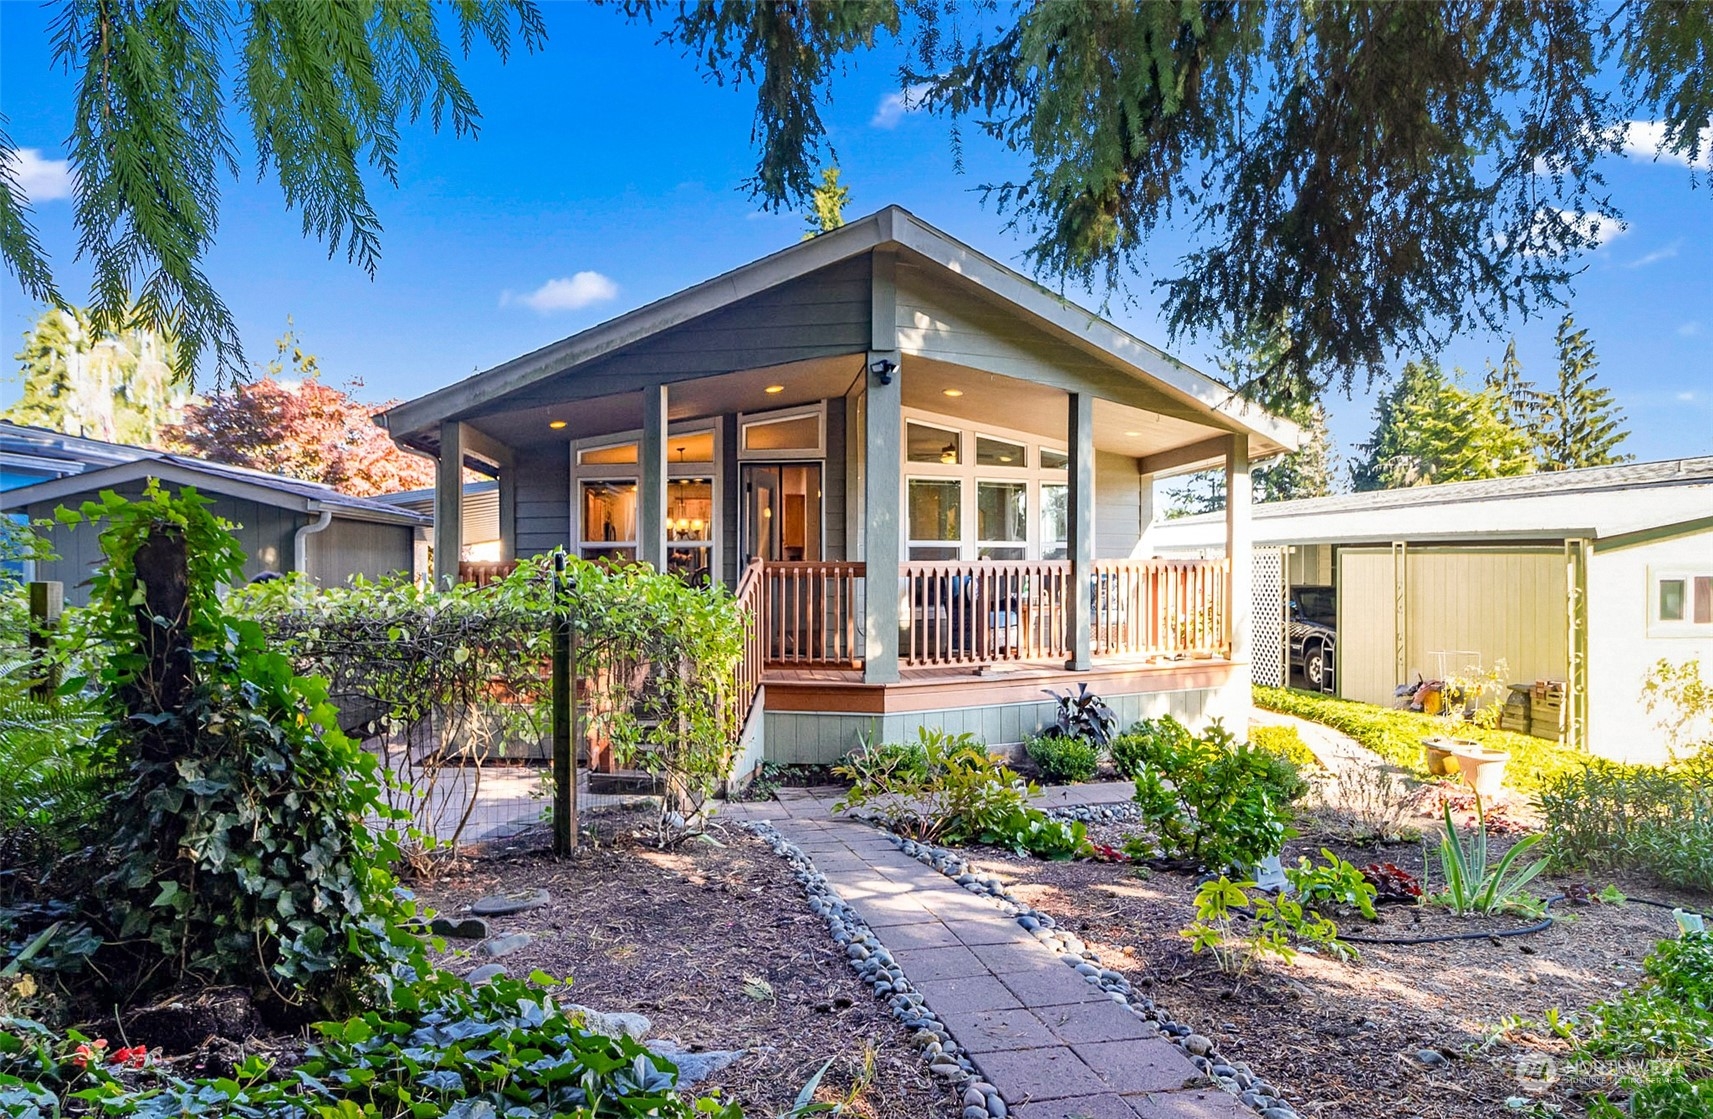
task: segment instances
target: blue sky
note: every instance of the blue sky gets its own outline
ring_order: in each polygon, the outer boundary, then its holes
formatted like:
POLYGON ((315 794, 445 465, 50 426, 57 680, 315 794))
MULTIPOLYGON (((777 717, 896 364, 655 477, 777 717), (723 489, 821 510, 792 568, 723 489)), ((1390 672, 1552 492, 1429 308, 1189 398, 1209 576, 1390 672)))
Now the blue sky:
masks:
MULTIPOLYGON (((333 384, 360 377, 370 398, 415 396, 787 245, 803 231, 800 215, 761 215, 739 186, 753 168, 751 92, 708 84, 651 30, 625 25, 612 11, 549 3, 547 49, 503 65, 481 50, 463 68, 485 119, 479 141, 414 129, 404 144, 399 190, 376 181, 372 194, 385 228, 381 268, 375 280, 304 236, 275 184, 246 175, 226 188, 219 239, 207 270, 234 310, 251 361, 265 360, 288 315, 333 384)), ((1570 306, 1598 347, 1601 377, 1628 413, 1631 451, 1642 460, 1713 453, 1713 200, 1703 168, 1697 190, 1683 164, 1613 156, 1604 170, 1628 225, 1587 258, 1570 306)), ((1000 260, 1018 266, 1023 244, 974 190, 981 183, 1022 174, 1022 162, 967 130, 964 174, 956 172, 946 122, 896 106, 898 51, 885 45, 840 76, 826 118, 851 200, 849 217, 895 202, 1000 260)), ((74 259, 75 241, 57 167, 70 126, 72 82, 50 67, 46 9, 0 2, 0 103, 15 144, 34 151, 24 171, 36 188, 37 226, 72 299, 87 291, 88 271, 74 259)), ((1111 317, 1145 339, 1167 345, 1145 270, 1131 285, 1132 304, 1112 303, 1111 317)), ((1555 314, 1513 327, 1527 376, 1552 376, 1555 314)), ((1367 436, 1373 399, 1362 393, 1329 400, 1341 452, 1367 436)), ((0 326, 7 340, 6 364, 36 311, 8 275, 0 280, 0 326)), ((1503 354, 1505 335, 1458 338, 1440 357, 1478 375, 1486 358, 1503 354)), ((1169 230, 1149 250, 1153 273, 1165 275, 1188 241, 1169 230)), ((1193 365, 1213 369, 1207 346, 1189 340, 1168 347, 1193 365)), ((20 392, 16 379, 0 381, 0 407, 20 392)))

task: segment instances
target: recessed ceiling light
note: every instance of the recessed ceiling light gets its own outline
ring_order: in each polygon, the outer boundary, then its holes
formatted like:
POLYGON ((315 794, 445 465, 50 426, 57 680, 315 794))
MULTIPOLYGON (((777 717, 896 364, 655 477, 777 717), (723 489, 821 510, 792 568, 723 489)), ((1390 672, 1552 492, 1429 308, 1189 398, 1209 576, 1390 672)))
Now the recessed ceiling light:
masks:
POLYGON ((1126 431, 1122 434, 1129 437, 1137 437, 1141 435, 1140 431, 1135 431, 1126 431))
POLYGON ((557 419, 550 421, 549 426, 552 429, 557 430, 565 428, 568 422, 564 420, 557 419))
POLYGON ((784 391, 784 385, 774 384, 765 387, 764 391, 769 394, 777 394, 784 391))
POLYGON ((947 388, 942 390, 942 395, 953 398, 960 397, 964 394, 962 390, 954 388, 947 388))

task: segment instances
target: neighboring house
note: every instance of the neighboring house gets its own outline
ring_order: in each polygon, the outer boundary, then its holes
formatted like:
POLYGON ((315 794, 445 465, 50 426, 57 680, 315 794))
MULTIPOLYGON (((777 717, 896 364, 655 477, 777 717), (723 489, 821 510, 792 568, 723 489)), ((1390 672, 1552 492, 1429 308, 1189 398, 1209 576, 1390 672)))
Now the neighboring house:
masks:
MULTIPOLYGON (((1665 740, 1639 697, 1644 676, 1656 662, 1700 659, 1705 673, 1713 671, 1713 457, 1699 457, 1263 504, 1252 509, 1256 546, 1287 546, 1291 586, 1333 586, 1337 596, 1335 691, 1349 698, 1389 704, 1398 684, 1505 661, 1512 682, 1561 681, 1566 684, 1564 739, 1611 759, 1656 762, 1665 758, 1665 740)), ((1151 525, 1146 538, 1153 554, 1202 557, 1223 554, 1219 518, 1198 516, 1151 525)))
MULTIPOLYGON (((95 443, 110 450, 107 461, 85 461, 55 477, 41 477, 15 488, 10 483, 13 464, 7 460, 8 483, 0 492, 0 513, 50 520, 57 506, 77 507, 107 489, 129 497, 139 495, 152 477, 172 488, 191 487, 212 500, 212 511, 234 524, 238 542, 247 555, 243 574, 250 579, 265 571, 284 573, 303 571, 324 585, 339 584, 358 573, 372 578, 399 571, 418 572, 425 556, 428 518, 373 499, 350 497, 323 485, 156 451, 95 443)), ((53 524, 40 530, 57 559, 36 561, 33 578, 63 582, 67 605, 83 605, 88 599, 87 581, 100 559, 96 529, 53 524)), ((13 440, 23 431, 75 444, 94 443, 0 424, 0 438, 13 440)))
MULTIPOLYGON (((466 482, 461 503, 461 538, 460 561, 468 563, 495 563, 503 558, 499 527, 498 483, 494 481, 466 482)), ((419 514, 432 521, 435 505, 435 489, 423 489, 376 496, 374 500, 419 514)))
POLYGON ((1233 493, 1248 493, 1249 463, 1298 445, 1297 428, 1235 399, 1227 388, 896 208, 885 209, 395 408, 380 417, 400 445, 437 456, 436 577, 457 578, 464 543, 465 468, 494 477, 501 559, 565 548, 591 559, 640 560, 691 579, 725 582, 761 626, 741 679, 751 702, 746 761, 832 762, 869 734, 896 740, 924 724, 974 732, 993 745, 1016 743, 1051 718, 1043 687, 1090 684, 1127 719, 1171 710, 1195 724, 1220 714, 1241 733, 1248 711, 1248 508, 1234 507, 1226 533, 1233 562, 1165 562, 1134 559, 1152 508, 1152 477, 1160 471, 1223 466, 1233 493))

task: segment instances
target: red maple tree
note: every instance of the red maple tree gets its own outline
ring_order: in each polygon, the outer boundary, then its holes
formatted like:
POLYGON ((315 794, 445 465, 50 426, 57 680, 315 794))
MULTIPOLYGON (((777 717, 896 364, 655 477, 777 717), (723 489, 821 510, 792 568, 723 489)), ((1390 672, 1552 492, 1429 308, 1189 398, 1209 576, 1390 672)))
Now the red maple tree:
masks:
POLYGON ((321 483, 353 496, 371 496, 433 486, 435 467, 427 460, 400 450, 371 416, 396 402, 367 403, 320 381, 316 356, 303 352, 290 328, 278 343, 279 356, 266 367, 266 375, 185 407, 184 422, 163 429, 162 448, 210 460, 321 483), (280 380, 289 359, 295 377, 280 380))

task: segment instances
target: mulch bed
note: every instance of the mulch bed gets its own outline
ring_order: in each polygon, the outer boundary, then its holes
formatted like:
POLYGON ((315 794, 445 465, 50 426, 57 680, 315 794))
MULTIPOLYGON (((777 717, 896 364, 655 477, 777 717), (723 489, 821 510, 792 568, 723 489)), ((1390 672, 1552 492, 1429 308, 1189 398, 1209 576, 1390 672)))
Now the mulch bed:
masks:
MULTIPOLYGON (((1515 1035, 1493 1039, 1501 1020, 1512 1015, 1538 1020, 1551 1007, 1574 1012, 1634 985, 1642 976, 1642 961, 1657 940, 1677 935, 1671 911, 1637 904, 1559 903, 1552 910, 1566 918, 1538 935, 1409 946, 1359 945, 1361 960, 1348 964, 1304 953, 1293 966, 1269 959, 1242 981, 1221 974, 1208 955, 1193 956, 1179 931, 1194 921, 1195 876, 1116 863, 1047 863, 984 850, 975 855, 986 870, 999 874, 1018 898, 1054 916, 1178 1021, 1212 1038, 1228 1057, 1243 1059, 1280 1088, 1304 1117, 1371 1119, 1377 1116, 1473 1119, 1519 1113, 1506 1103, 1539 1100, 1580 1115, 1586 1091, 1613 1089, 1612 1083, 1567 1075, 1551 1062, 1564 1048, 1515 1035)), ((1339 922, 1342 933, 1399 938, 1516 927, 1531 923, 1516 917, 1456 918, 1441 908, 1382 907, 1377 925, 1355 916, 1339 922)), ((1421 842, 1358 847, 1310 827, 1284 849, 1286 866, 1325 847, 1356 863, 1391 862, 1419 878, 1426 853, 1421 842)), ((1614 882, 1624 893, 1709 911, 1712 900, 1621 875, 1614 882)), ((1597 890, 1613 879, 1570 875, 1537 879, 1538 895, 1597 890)), ((1119 844, 1125 827, 1099 828, 1091 838, 1119 844)), ((1515 840, 1514 833, 1493 838, 1494 860, 1515 840)), ((1416 823, 1437 844, 1436 820, 1425 815, 1416 823)), ((1432 854, 1431 887, 1438 883, 1437 854, 1432 854)))
MULTIPOLYGON (((539 850, 506 849, 466 863, 457 874, 417 888, 418 898, 450 917, 483 895, 545 887, 554 899, 547 907, 489 920, 494 933, 535 933, 533 943, 498 960, 516 977, 538 970, 575 980, 569 998, 602 1011, 642 1013, 652 1021, 651 1038, 672 1039, 689 1049, 747 1049, 751 1052, 695 1089, 718 1087, 756 1116, 787 1112, 801 1087, 831 1059, 817 1099, 839 1101, 861 1084, 846 1114, 874 1119, 928 1119, 959 1114, 953 1095, 933 1079, 906 1036, 842 960, 820 919, 811 914, 786 864, 750 835, 734 828, 720 836, 721 848, 696 841, 670 851, 655 850, 633 835, 641 817, 604 818, 601 838, 568 861, 555 861, 539 850)), ((469 942, 450 942, 446 966, 462 974, 491 961, 453 949, 469 942)))

